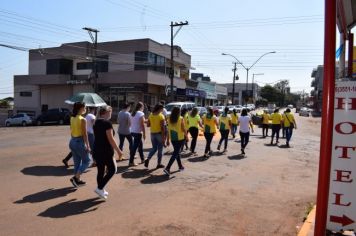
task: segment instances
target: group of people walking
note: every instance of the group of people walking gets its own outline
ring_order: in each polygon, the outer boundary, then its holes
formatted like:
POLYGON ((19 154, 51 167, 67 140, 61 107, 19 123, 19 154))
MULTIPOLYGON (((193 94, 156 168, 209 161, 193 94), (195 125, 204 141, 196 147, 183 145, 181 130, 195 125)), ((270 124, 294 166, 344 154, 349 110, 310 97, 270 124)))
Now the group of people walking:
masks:
MULTIPOLYGON (((238 125, 241 139, 241 154, 245 156, 245 149, 249 141, 250 131, 254 132, 254 127, 251 118, 246 109, 242 109, 240 117, 235 109, 230 113, 227 106, 220 115, 216 116, 211 107, 207 108, 207 113, 201 117, 198 113, 198 109, 194 108, 190 111, 182 110, 178 107, 174 107, 167 118, 167 112, 162 104, 157 104, 149 115, 146 121, 143 102, 138 102, 133 110, 130 104, 125 104, 118 115, 118 127, 119 145, 115 141, 115 133, 111 120, 112 110, 110 106, 101 107, 96 118, 92 111, 84 118, 86 111, 85 103, 76 102, 74 106, 70 123, 71 137, 69 144, 74 163, 74 175, 70 180, 74 187, 79 187, 87 184, 80 178, 92 161, 97 167, 97 187, 95 191, 100 197, 106 199, 109 193, 104 188, 116 172, 117 167, 114 152, 118 154, 119 160, 124 160, 122 152, 126 139, 129 145, 129 166, 136 166, 135 157, 137 150, 141 161, 147 169, 153 157, 157 152, 157 163, 156 168, 163 168, 164 173, 169 176, 171 167, 176 159, 180 171, 184 170, 181 160, 181 153, 184 147, 188 148, 188 132, 191 137, 190 149, 191 155, 197 155, 196 148, 199 130, 203 131, 206 142, 203 158, 209 158, 212 154, 211 142, 218 129, 221 135, 217 148, 219 152, 223 146, 223 154, 228 150, 229 133, 235 139, 238 125), (152 146, 146 159, 143 152, 143 142, 146 138, 145 124, 149 128, 152 146), (163 148, 172 144, 173 148, 172 156, 165 167, 162 162, 163 148)), ((287 110, 283 117, 277 110, 270 116, 266 111, 263 115, 263 137, 268 136, 268 121, 272 120, 272 144, 275 135, 278 144, 279 136, 279 131, 282 124, 286 128, 287 146, 292 135, 292 126, 296 127, 294 116, 287 110)))

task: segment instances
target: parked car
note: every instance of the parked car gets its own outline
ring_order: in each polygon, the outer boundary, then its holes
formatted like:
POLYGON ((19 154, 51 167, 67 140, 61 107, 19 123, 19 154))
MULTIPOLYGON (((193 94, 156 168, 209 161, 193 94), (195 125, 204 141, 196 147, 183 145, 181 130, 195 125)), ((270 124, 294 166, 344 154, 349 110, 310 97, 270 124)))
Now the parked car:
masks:
POLYGON ((198 109, 198 113, 201 117, 205 114, 207 113, 207 109, 204 107, 195 107, 198 109))
POLYGON ((248 104, 246 105, 248 109, 249 108, 251 110, 255 110, 255 105, 253 104, 248 104))
POLYGON ((215 106, 214 105, 213 110, 218 112, 220 114, 224 112, 225 106, 215 106))
POLYGON ((311 109, 310 109, 306 107, 302 107, 299 111, 299 116, 305 116, 309 117, 310 115, 311 109))
POLYGON ((191 110, 192 108, 196 106, 196 104, 192 102, 172 102, 174 103, 170 103, 165 106, 166 110, 167 110, 167 114, 168 116, 170 115, 173 108, 174 107, 180 107, 178 108, 182 109, 186 108, 187 110, 191 110))
POLYGON ((20 125, 24 126, 31 125, 33 122, 30 116, 29 116, 25 113, 20 113, 18 114, 13 116, 5 120, 5 124, 8 128, 9 127, 13 125, 20 125))
POLYGON ((38 125, 42 125, 48 123, 56 123, 61 125, 66 124, 68 124, 70 121, 70 112, 68 109, 64 108, 53 108, 55 109, 50 109, 45 112, 42 112, 36 119, 36 124, 38 125))

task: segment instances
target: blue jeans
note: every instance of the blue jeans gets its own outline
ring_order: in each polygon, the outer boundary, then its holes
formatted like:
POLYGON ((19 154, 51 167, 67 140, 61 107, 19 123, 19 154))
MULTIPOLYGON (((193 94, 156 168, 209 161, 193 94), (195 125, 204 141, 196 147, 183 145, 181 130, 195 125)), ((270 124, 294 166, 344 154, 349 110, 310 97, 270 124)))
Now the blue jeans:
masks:
POLYGON ((288 144, 291 138, 293 133, 293 129, 289 127, 285 127, 286 129, 286 140, 287 144, 288 144))
POLYGON ((162 134, 160 133, 151 133, 151 136, 152 148, 149 153, 148 156, 148 160, 150 160, 154 154, 158 151, 158 165, 161 164, 163 148, 163 143, 162 134))
POLYGON ((134 157, 136 153, 137 149, 138 150, 140 157, 143 162, 144 158, 143 148, 142 135, 143 137, 142 133, 131 133, 131 134, 133 138, 133 142, 132 149, 130 153, 130 161, 128 162, 133 163, 134 161, 134 157))
POLYGON ((181 170, 183 167, 182 162, 181 164, 180 151, 181 149, 184 145, 185 140, 181 140, 179 141, 172 141, 172 143, 174 150, 172 155, 166 168, 169 171, 171 167, 175 160, 177 160, 178 165, 181 170))
POLYGON ((232 124, 231 133, 232 136, 236 136, 235 135, 237 131, 237 124, 232 124))
POLYGON ((90 148, 93 152, 94 146, 94 142, 95 138, 94 140, 94 134, 88 132, 87 135, 88 133, 88 139, 90 148))
POLYGON ((84 141, 82 137, 72 137, 69 144, 69 147, 71 151, 73 156, 74 166, 74 172, 75 174, 80 173, 78 174, 82 173, 88 168, 90 161, 89 153, 86 151, 84 141))

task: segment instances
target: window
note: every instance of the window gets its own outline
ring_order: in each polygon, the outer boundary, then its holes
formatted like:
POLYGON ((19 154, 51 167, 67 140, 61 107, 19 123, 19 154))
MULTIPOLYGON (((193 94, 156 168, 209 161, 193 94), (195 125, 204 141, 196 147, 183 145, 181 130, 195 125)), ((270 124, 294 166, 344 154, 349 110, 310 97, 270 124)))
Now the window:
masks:
POLYGON ((72 74, 73 66, 73 61, 68 59, 48 59, 46 62, 46 73, 49 74, 72 74))
POLYGON ((165 58, 154 53, 145 51, 141 51, 143 52, 135 52, 135 70, 150 70, 157 71, 163 73, 165 73, 165 58))
POLYGON ((78 63, 77 64, 77 70, 85 70, 92 69, 92 63, 90 62, 80 62, 78 63))
POLYGON ((24 92, 20 92, 20 96, 23 97, 32 97, 32 92, 28 91, 22 91, 24 92))

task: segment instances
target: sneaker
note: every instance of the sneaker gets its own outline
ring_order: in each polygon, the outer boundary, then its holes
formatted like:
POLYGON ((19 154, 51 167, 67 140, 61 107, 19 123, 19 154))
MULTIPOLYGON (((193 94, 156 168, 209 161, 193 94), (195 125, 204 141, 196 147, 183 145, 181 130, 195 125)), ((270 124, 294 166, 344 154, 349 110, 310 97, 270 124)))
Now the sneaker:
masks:
POLYGON ((73 185, 74 187, 78 187, 78 185, 75 177, 72 177, 70 180, 70 181, 73 185))
POLYGON ((107 199, 107 194, 106 196, 104 190, 100 190, 99 188, 96 188, 94 192, 97 193, 100 198, 107 199))
POLYGON ((68 162, 64 159, 62 161, 66 168, 69 168, 68 162))
POLYGON ((220 145, 221 147, 220 143, 217 147, 217 150, 220 150, 220 145))
POLYGON ((149 159, 147 159, 144 161, 144 165, 147 169, 149 164, 149 159))
POLYGON ((245 154, 244 149, 241 149, 241 152, 244 156, 245 154))
POLYGON ((108 196, 110 194, 104 189, 103 188, 104 194, 104 195, 108 196))
POLYGON ((179 169, 180 172, 184 171, 185 168, 183 166, 180 168, 179 169))
POLYGON ((129 162, 129 167, 138 166, 138 164, 134 162, 130 163, 129 162))
POLYGON ((78 186, 79 187, 87 185, 85 184, 87 183, 81 180, 77 180, 76 178, 76 182, 78 186))
POLYGON ((170 171, 166 169, 164 169, 163 172, 168 176, 170 176, 170 171))
POLYGON ((209 155, 210 157, 213 153, 213 151, 209 151, 209 155))
POLYGON ((166 167, 162 164, 158 164, 156 168, 157 169, 166 167))

